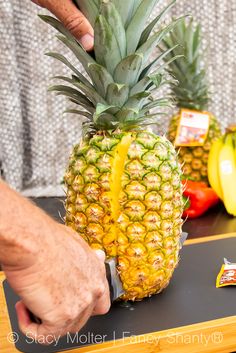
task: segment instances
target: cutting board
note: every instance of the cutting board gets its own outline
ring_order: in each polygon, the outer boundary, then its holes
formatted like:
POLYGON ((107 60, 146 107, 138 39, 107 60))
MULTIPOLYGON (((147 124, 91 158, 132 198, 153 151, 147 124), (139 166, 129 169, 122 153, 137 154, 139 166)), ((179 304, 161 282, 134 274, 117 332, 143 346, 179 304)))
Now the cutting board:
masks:
POLYGON ((108 314, 91 318, 84 328, 76 335, 69 334, 57 342, 47 346, 35 343, 30 339, 20 333, 17 322, 14 305, 19 300, 5 279, 3 283, 2 292, 0 296, 0 353, 11 353, 16 352, 14 345, 8 341, 18 340, 15 345, 18 350, 27 353, 47 353, 73 350, 73 352, 112 352, 127 353, 138 352, 142 353, 167 352, 231 352, 236 349, 236 287, 228 287, 217 289, 215 285, 215 280, 225 257, 230 261, 236 261, 236 233, 203 238, 187 241, 181 252, 181 260, 168 287, 160 294, 146 299, 141 302, 129 303, 117 303, 113 304, 108 314), (15 334, 11 334, 12 330, 15 334))

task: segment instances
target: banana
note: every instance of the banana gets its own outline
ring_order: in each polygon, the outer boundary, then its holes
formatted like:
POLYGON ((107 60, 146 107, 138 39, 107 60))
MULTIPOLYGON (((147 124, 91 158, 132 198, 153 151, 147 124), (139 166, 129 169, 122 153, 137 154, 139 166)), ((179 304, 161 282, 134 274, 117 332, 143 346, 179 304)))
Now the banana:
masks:
POLYGON ((233 142, 233 135, 234 134, 230 133, 226 135, 224 144, 220 150, 219 157, 219 173, 221 185, 223 193, 223 199, 225 207, 228 213, 236 217, 236 160, 233 142))
POLYGON ((213 143, 211 147, 208 159, 208 179, 211 186, 214 190, 220 199, 223 200, 223 192, 221 186, 219 171, 219 154, 221 149, 223 145, 223 140, 224 139, 220 138, 213 142, 213 143))

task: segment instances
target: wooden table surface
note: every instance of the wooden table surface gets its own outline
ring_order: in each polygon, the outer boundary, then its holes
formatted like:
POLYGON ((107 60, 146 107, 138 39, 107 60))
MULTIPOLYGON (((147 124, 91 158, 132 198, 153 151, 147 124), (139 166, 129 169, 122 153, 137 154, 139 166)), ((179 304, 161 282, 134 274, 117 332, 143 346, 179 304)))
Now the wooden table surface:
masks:
MULTIPOLYGON (((236 316, 231 316, 225 318, 184 326, 173 329, 156 332, 139 336, 127 338, 120 340, 108 342, 66 351, 68 353, 83 353, 87 352, 106 353, 156 353, 160 352, 165 353, 170 352, 177 353, 193 353, 206 352, 211 353, 215 352, 222 353, 228 353, 236 350, 236 316), (221 341, 210 339, 205 346, 199 338, 204 337, 211 337, 216 334, 221 334, 221 341)), ((4 274, 0 272, 0 353, 14 353, 18 352, 15 348, 14 344, 9 342, 11 339, 11 328, 7 311, 5 298, 1 284, 4 279, 4 274)), ((187 241, 185 246, 202 242, 208 242, 214 240, 219 240, 223 238, 236 237, 236 233, 223 235, 207 237, 203 239, 192 239, 187 241)))

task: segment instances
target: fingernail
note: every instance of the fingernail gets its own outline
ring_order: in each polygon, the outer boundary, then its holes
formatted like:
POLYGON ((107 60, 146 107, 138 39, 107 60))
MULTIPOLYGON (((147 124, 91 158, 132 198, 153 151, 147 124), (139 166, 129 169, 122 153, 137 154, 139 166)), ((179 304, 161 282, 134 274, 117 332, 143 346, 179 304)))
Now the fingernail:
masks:
POLYGON ((92 49, 94 44, 94 40, 93 36, 92 36, 89 34, 85 34, 80 40, 81 45, 82 45, 85 50, 90 50, 92 49))
POLYGON ((99 249, 96 249, 95 252, 98 257, 103 261, 105 261, 106 255, 104 251, 99 249))

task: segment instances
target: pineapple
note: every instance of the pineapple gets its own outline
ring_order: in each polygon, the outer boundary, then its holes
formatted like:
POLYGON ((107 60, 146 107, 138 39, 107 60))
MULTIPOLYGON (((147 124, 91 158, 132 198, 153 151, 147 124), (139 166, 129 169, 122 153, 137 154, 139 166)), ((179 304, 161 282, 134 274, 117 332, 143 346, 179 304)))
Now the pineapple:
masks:
POLYGON ((117 257, 117 267, 125 293, 121 299, 128 300, 138 300, 162 291, 168 284, 178 262, 179 254, 183 206, 180 167, 175 149, 165 137, 155 135, 147 125, 156 122, 156 114, 151 113, 150 109, 167 105, 170 101, 164 97, 155 100, 152 96, 167 80, 162 60, 172 49, 160 54, 154 60, 149 58, 152 51, 173 28, 180 19, 174 21, 166 27, 159 28, 158 32, 150 34, 173 3, 169 4, 145 29, 145 24, 157 1, 150 0, 102 1, 84 1, 81 7, 94 27, 95 33, 94 53, 86 53, 80 45, 58 20, 48 16, 41 16, 43 20, 55 27, 61 34, 58 38, 72 51, 82 64, 87 74, 87 78, 63 56, 57 53, 47 54, 62 62, 72 70, 72 77, 56 77, 71 85, 56 85, 51 88, 85 109, 73 109, 69 111, 86 117, 83 137, 73 150, 65 177, 67 189, 66 210, 66 224, 75 230, 95 249, 103 249, 108 257, 117 257), (92 12, 89 6, 93 3, 92 12))
MULTIPOLYGON (((206 81, 206 76, 204 68, 202 68, 202 52, 201 33, 200 25, 195 26, 191 20, 188 24, 184 18, 183 20, 179 22, 175 28, 164 41, 164 47, 168 49, 173 47, 174 44, 180 44, 166 57, 167 61, 184 50, 184 56, 170 63, 169 71, 173 77, 178 81, 178 85, 172 85, 172 89, 177 105, 181 109, 186 109, 204 112, 207 108, 209 98, 208 87, 206 81)), ((209 128, 207 137, 203 146, 185 146, 180 148, 179 153, 179 158, 180 162, 183 166, 183 173, 186 178, 190 178, 197 181, 208 181, 207 174, 207 165, 210 148, 214 140, 218 138, 221 134, 219 123, 212 113, 209 113, 209 128)), ((171 120, 169 125, 168 138, 174 143, 180 119, 180 110, 171 120)))

